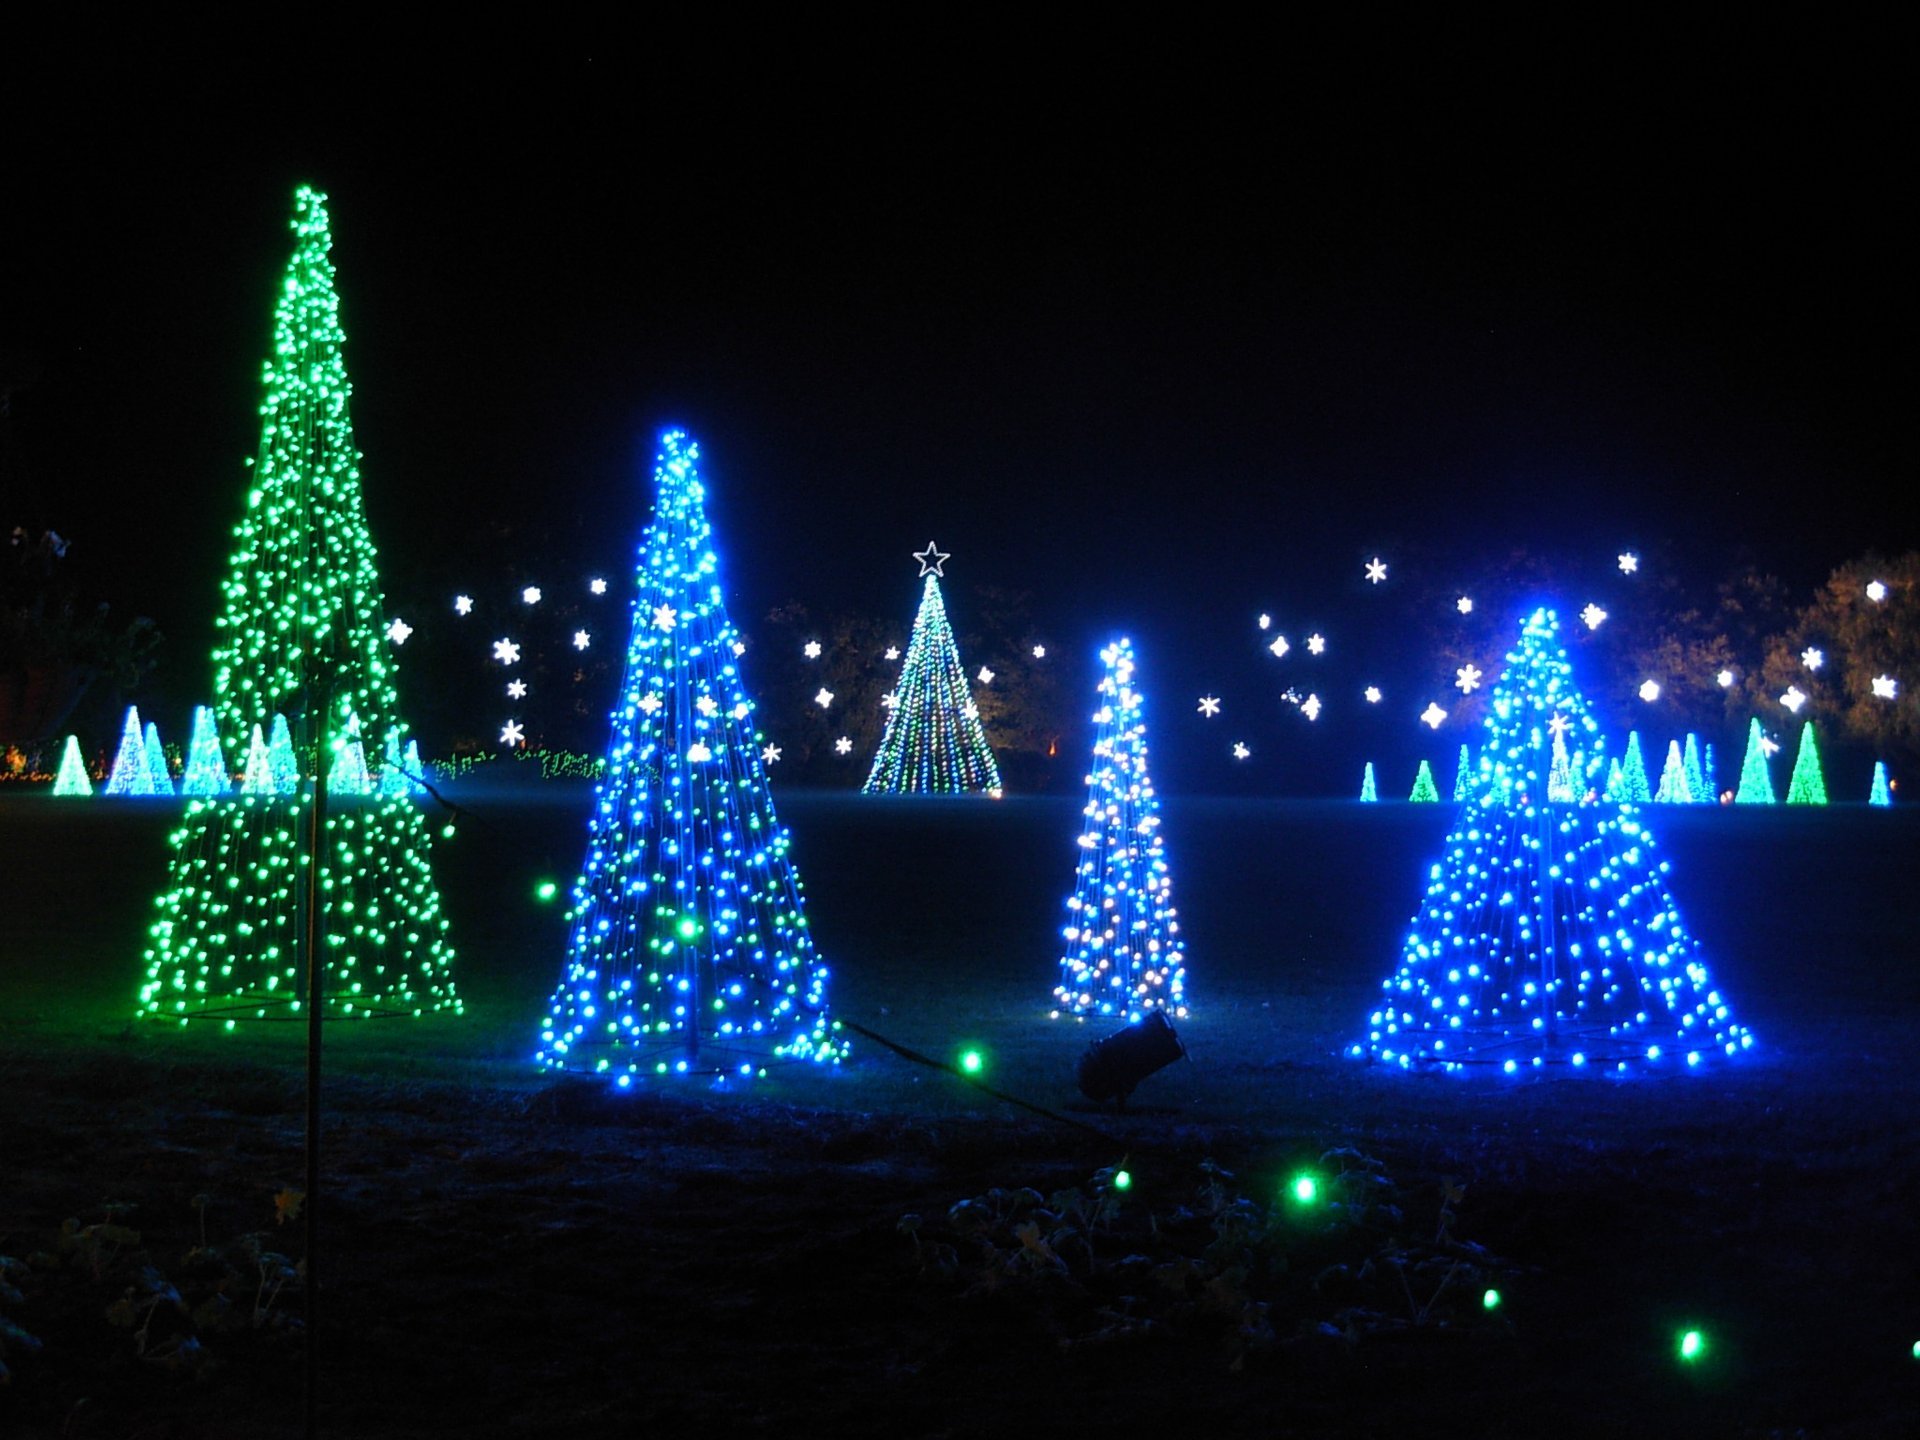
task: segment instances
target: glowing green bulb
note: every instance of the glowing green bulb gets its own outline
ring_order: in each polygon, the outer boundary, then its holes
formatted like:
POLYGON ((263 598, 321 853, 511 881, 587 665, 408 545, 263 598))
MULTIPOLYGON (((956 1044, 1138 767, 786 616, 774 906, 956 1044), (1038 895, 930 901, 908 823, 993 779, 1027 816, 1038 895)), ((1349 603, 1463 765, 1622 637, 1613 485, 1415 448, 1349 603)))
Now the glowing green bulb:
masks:
POLYGON ((1503 1304, 1503 1297, 1497 1289, 1489 1288, 1483 1293, 1482 1304, 1484 1309, 1490 1311, 1498 1309, 1503 1304))
POLYGON ((558 885, 553 880, 543 880, 536 885, 534 894, 537 900, 541 902, 547 902, 552 900, 558 892, 558 885))
POLYGON ((1920 1361, 1920 1340, 1916 1340, 1912 1347, 1912 1356, 1916 1361, 1920 1361))
POLYGON ((1130 1172, 1121 1168, 1114 1173, 1112 1184, 1114 1189, 1118 1191, 1124 1191, 1130 1189, 1132 1184, 1132 1178, 1130 1172))
POLYGON ((1689 1329, 1680 1336, 1677 1347, 1679 1359, 1692 1364, 1704 1357, 1707 1346, 1706 1338, 1700 1330, 1689 1329))
POLYGON ((678 922, 677 931, 682 939, 692 940, 697 934, 699 927, 697 921, 689 917, 684 917, 678 922))
POLYGON ((1319 1192, 1319 1182, 1313 1174, 1301 1174, 1289 1182, 1289 1191, 1296 1202, 1303 1205, 1312 1204, 1317 1200, 1319 1192))
POLYGON ((969 1049, 960 1056, 960 1067, 963 1072, 970 1075, 981 1073, 984 1067, 984 1059, 980 1051, 976 1049, 969 1049))

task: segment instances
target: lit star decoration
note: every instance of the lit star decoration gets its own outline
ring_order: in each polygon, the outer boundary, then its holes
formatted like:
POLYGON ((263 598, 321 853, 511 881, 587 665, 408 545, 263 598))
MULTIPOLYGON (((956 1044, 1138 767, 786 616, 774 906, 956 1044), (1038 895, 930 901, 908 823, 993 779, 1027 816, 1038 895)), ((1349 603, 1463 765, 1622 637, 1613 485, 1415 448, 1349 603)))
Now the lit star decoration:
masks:
POLYGON ((1604 737, 1573 681, 1554 612, 1540 608, 1528 618, 1489 699, 1477 794, 1463 802, 1377 1009, 1350 1054, 1400 1068, 1514 1075, 1562 1065, 1575 1072, 1617 1074, 1652 1069, 1692 1070, 1752 1047, 1752 1034, 1732 1018, 1666 885, 1670 869, 1633 804, 1585 799, 1592 792, 1576 782, 1565 801, 1550 798, 1567 748, 1548 723, 1563 715, 1587 771, 1603 762, 1604 737))
POLYGON ((1818 671, 1824 665, 1824 655, 1822 650, 1816 647, 1809 647, 1802 652, 1800 657, 1804 666, 1811 671, 1818 671))
POLYGON ((1617 558, 1618 569, 1624 574, 1631 574, 1636 573, 1639 567, 1639 559, 1636 553, 1630 551, 1621 553, 1617 558))
POLYGON ((505 691, 508 697, 516 700, 524 698, 528 691, 527 685, 523 680, 515 679, 507 684, 505 691))
POLYGON ((577 630, 573 636, 572 643, 575 649, 583 651, 588 648, 591 642, 591 635, 585 630, 577 630))
POLYGON ((744 655, 747 647, 743 641, 736 639, 731 642, 730 648, 733 655, 737 658, 744 655))
POLYGON ((596 596, 604 595, 608 589, 607 582, 604 578, 594 577, 589 582, 590 593, 596 596))
POLYGON ((830 707, 835 697, 833 692, 823 686, 813 698, 815 703, 824 709, 830 707))
POLYGON ((462 594, 455 597, 454 607, 457 614, 464 617, 472 612, 474 602, 470 596, 462 594))
POLYGON ((1120 638, 1100 652, 1106 669, 1098 688, 1097 726, 1072 897, 1068 898, 1060 979, 1054 990, 1055 1013, 1133 1024, 1156 1010, 1184 1019, 1185 956, 1162 839, 1159 806, 1148 771, 1146 735, 1131 643, 1120 638))
POLYGON ((900 702, 897 692, 887 692, 882 695, 881 702, 882 707, 888 710, 896 708, 900 702))
POLYGON ((509 665, 518 663, 521 657, 519 644, 509 639, 501 639, 493 643, 493 658, 502 664, 509 665))
POLYGON ((1735 682, 1736 676, 1733 670, 1724 667, 1716 674, 1716 682, 1722 688, 1730 688, 1735 682))
POLYGON ((1309 694, 1300 706, 1302 712, 1310 722, 1317 720, 1322 708, 1322 703, 1316 694, 1309 694))
POLYGON ((834 742, 834 748, 837 754, 844 756, 849 754, 853 748, 853 743, 850 737, 843 735, 834 742))
POLYGON ((513 747, 523 745, 525 738, 523 728, 518 720, 510 720, 501 730, 498 743, 507 747, 513 747))
POLYGON ((1045 658, 1046 653, 1046 647, 1041 644, 1035 644, 1031 651, 1033 658, 1038 659, 1045 658))
POLYGON ((1896 678, 1883 674, 1873 678, 1871 682, 1872 694, 1877 698, 1888 700, 1896 700, 1898 687, 1896 678))
POLYGON ((1779 697, 1780 703, 1791 712, 1797 714, 1809 697, 1796 686, 1790 686, 1787 691, 1779 697))
POLYGON ((890 662, 895 662, 899 660, 901 653, 898 647, 889 647, 884 653, 884 658, 890 662))
POLYGON ((1475 606, 1473 601, 1470 597, 1462 596, 1455 601, 1455 608, 1459 614, 1464 615, 1471 614, 1475 606))
POLYGON ((396 646, 404 644, 406 640, 413 632, 413 628, 402 619, 396 617, 386 629, 387 638, 396 646))
POLYGON ((912 557, 920 564, 919 576, 925 577, 930 574, 937 577, 944 578, 943 564, 951 558, 950 554, 938 552, 934 542, 930 541, 924 551, 915 553, 912 557))
POLYGON ((1263 631, 1270 628, 1272 621, 1270 614, 1263 613, 1258 616, 1257 621, 1258 628, 1263 631))
POLYGON ((761 752, 763 763, 770 765, 779 761, 783 753, 780 747, 771 743, 766 743, 761 752))
POLYGON ((1311 655, 1319 656, 1324 653, 1326 646, 1325 637, 1317 633, 1308 638, 1307 643, 1308 650, 1311 655))
POLYGON ((1447 717, 1448 712, 1440 707, 1434 702, 1430 702, 1419 718, 1432 729, 1437 730, 1447 717))
POLYGON ((531 585, 524 588, 521 596, 523 603, 530 606, 539 603, 543 597, 541 587, 531 585))
POLYGON ((765 737, 734 715, 748 697, 730 645, 736 634, 726 612, 694 444, 681 432, 667 433, 655 466, 656 503, 639 551, 626 673, 613 715, 604 775, 597 785, 582 870, 572 889, 568 959, 540 1034, 537 1061, 545 1067, 600 1073, 622 1087, 653 1075, 759 1076, 773 1060, 837 1063, 845 1049, 826 1011, 827 971, 814 949, 786 831, 776 818, 763 764, 765 737), (663 628, 648 617, 673 611, 678 623, 663 628), (714 699, 715 713, 700 714, 696 701, 714 699))
POLYGON ((1464 693, 1470 693, 1477 688, 1482 678, 1483 671, 1469 663, 1457 669, 1455 685, 1464 693))
POLYGON ((222 583, 212 662, 214 729, 229 756, 247 756, 254 786, 235 796, 194 796, 170 839, 168 879, 155 904, 138 1007, 146 1016, 180 1023, 305 1018, 308 970, 299 898, 306 888, 311 782, 302 780, 286 721, 313 680, 312 661, 326 654, 331 703, 307 708, 296 740, 309 758, 321 755, 336 802, 326 810, 318 864, 321 1010, 328 1019, 459 1011, 446 918, 433 879, 427 822, 411 799, 369 777, 363 737, 396 756, 408 741, 397 694, 395 652, 382 635, 384 602, 349 411, 350 394, 324 195, 303 186, 294 197, 294 250, 276 293, 272 343, 264 368, 260 435, 222 583), (275 747, 249 742, 270 728, 275 747))
POLYGON ((982 685, 990 685, 995 677, 995 672, 986 666, 982 666, 977 673, 976 680, 982 685))
POLYGON ((1876 604, 1883 602, 1888 592, 1888 587, 1881 581, 1876 579, 1868 583, 1865 590, 1867 597, 1876 604))
POLYGON ((1233 746, 1231 752, 1235 759, 1243 761, 1250 757, 1251 751, 1243 742, 1236 742, 1233 746))
POLYGON ((662 631, 672 631, 676 626, 678 617, 674 607, 663 602, 652 610, 652 625, 662 631))
POLYGON ((1002 791, 1001 777, 971 694, 944 606, 938 567, 928 567, 924 556, 913 557, 922 561, 922 592, 896 690, 897 702, 889 708, 883 737, 861 792, 867 794, 945 793, 983 793, 996 798, 1002 791))
POLYGON ((1387 577, 1387 565, 1377 556, 1365 564, 1365 577, 1369 583, 1378 584, 1384 581, 1387 577))
POLYGON ((1383 697, 1383 693, 1379 687, 1370 685, 1363 692, 1364 697, 1369 704, 1379 704, 1383 697))
POLYGON ((1198 713, 1205 717, 1210 718, 1217 716, 1220 711, 1221 703, 1218 697, 1209 695, 1200 697, 1198 705, 1198 713))
POLYGON ((1639 697, 1645 702, 1652 703, 1658 700, 1662 692, 1662 687, 1654 680, 1650 678, 1645 680, 1638 688, 1639 697))
POLYGON ((821 655, 823 647, 818 640, 810 640, 803 647, 803 653, 807 659, 816 659, 821 655))
POLYGON ((1268 647, 1272 654, 1277 658, 1282 658, 1288 653, 1290 646, 1284 635, 1277 635, 1268 647))
POLYGON ((1597 630, 1608 617, 1608 612, 1595 603, 1589 603, 1581 612, 1581 618, 1590 630, 1597 630))

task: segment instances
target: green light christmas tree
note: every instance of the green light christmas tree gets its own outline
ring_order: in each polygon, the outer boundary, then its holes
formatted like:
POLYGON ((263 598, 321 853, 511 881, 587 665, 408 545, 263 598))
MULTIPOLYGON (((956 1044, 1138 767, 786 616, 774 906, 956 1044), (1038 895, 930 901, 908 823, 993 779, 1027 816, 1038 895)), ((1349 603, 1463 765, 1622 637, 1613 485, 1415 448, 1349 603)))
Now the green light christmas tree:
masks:
POLYGON ((1758 717, 1750 719, 1747 743, 1743 760, 1741 775, 1735 798, 1737 804, 1774 804, 1776 800, 1770 777, 1765 737, 1758 717))
MULTIPOLYGON (((325 196, 303 187, 294 200, 295 249, 276 299, 272 353, 265 366, 260 447, 233 540, 216 627, 213 710, 225 748, 248 755, 248 788, 235 798, 196 798, 174 836, 167 888, 158 896, 139 1008, 145 1015, 179 1021, 285 1018, 304 1012, 306 983, 301 902, 309 872, 306 832, 317 801, 313 762, 296 766, 294 751, 328 753, 323 770, 338 765, 354 715, 378 733, 400 726, 373 541, 368 529, 352 432, 325 196), (272 723, 275 782, 298 793, 256 794, 259 727, 272 723), (298 716, 298 741, 285 722, 298 716)), ((360 1017, 461 1009, 450 974, 452 952, 431 865, 427 821, 407 800, 329 794, 319 859, 317 927, 327 948, 321 988, 326 1015, 360 1017)))
POLYGON ((1474 781, 1469 746, 1463 743, 1460 747, 1458 760, 1451 798, 1455 802, 1463 802, 1471 797, 1474 781))
POLYGON ((1636 805, 1581 799, 1566 805, 1547 798, 1553 742, 1568 734, 1597 765, 1604 745, 1598 726, 1575 685, 1553 611, 1541 609, 1529 616, 1489 701, 1480 793, 1461 807, 1406 939, 1399 968, 1383 983, 1384 999, 1371 1016, 1368 1034, 1348 1052, 1400 1068, 1532 1074, 1549 1065, 1617 1074, 1660 1068, 1692 1069, 1738 1053, 1753 1043, 1713 984, 1666 884, 1668 869, 1636 805))
POLYGON ((64 745, 61 763, 56 777, 53 794, 62 797, 90 797, 94 792, 77 737, 69 734, 64 745))
POLYGON ((1813 722, 1804 722, 1786 797, 1786 804, 1827 804, 1828 799, 1819 757, 1813 722))
POLYGON ((915 555, 924 577, 923 592, 883 737, 862 793, 949 793, 982 792, 998 798, 1002 782, 960 662, 938 583, 947 557, 930 542, 926 550, 915 555))
POLYGON ((1650 802, 1653 797, 1647 774, 1637 731, 1630 731, 1626 749, 1621 762, 1621 791, 1615 798, 1620 802, 1637 804, 1650 802))
POLYGON ((677 430, 664 435, 655 471, 654 515, 641 544, 625 680, 614 712, 605 775, 596 786, 586 856, 571 896, 569 956, 542 1030, 535 1060, 545 1068, 604 1074, 623 1087, 654 1075, 756 1076, 775 1059, 836 1064, 846 1051, 825 1004, 828 970, 815 951, 786 829, 778 822, 764 768, 763 745, 737 661, 744 647, 725 610, 694 442, 677 430))
POLYGON ((1416 803, 1438 803, 1440 796, 1429 765, 1425 759, 1420 759, 1415 781, 1409 795, 1409 801, 1416 803))

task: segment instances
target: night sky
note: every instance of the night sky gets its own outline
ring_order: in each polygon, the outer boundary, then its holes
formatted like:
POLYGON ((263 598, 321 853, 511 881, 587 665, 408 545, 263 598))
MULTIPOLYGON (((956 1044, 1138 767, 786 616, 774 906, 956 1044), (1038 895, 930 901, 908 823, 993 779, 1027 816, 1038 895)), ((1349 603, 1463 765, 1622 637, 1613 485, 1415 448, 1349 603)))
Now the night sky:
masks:
POLYGON ((1906 201, 1913 159, 1885 47, 1783 40, 1694 60, 1468 61, 1465 39, 1395 66, 1372 54, 1240 56, 1233 74, 1194 60, 971 69, 965 81, 833 67, 582 48, 358 67, 333 59, 295 77, 284 66, 68 61, 13 105, 0 230, 0 349, 39 372, 14 398, 5 519, 58 528, 101 597, 159 621, 197 699, 227 529, 236 516, 294 185, 309 180, 330 194, 356 428, 391 609, 436 624, 452 592, 623 574, 645 517, 655 434, 680 424, 701 440, 731 606, 745 628, 784 599, 908 619, 918 593, 909 552, 939 541, 959 622, 974 584, 1031 590, 1036 620, 1079 665, 1110 630, 1131 629, 1174 707, 1257 675, 1252 615, 1267 608, 1296 630, 1380 638, 1406 617, 1359 581, 1364 560, 1382 554, 1403 587, 1460 585, 1519 545, 1596 576, 1626 547, 1700 574, 1750 558, 1805 590, 1853 555, 1920 545, 1913 461, 1906 201))

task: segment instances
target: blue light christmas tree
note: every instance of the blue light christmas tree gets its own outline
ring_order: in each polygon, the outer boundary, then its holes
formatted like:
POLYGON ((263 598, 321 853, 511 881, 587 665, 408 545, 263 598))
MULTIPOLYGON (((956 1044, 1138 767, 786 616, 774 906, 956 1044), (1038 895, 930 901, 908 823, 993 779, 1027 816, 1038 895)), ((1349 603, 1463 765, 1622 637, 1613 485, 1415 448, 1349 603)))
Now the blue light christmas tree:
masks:
POLYGON ((1148 771, 1146 735, 1131 643, 1122 637, 1100 652, 1106 669, 1098 688, 1100 707, 1093 715, 1096 731, 1074 893, 1067 902, 1068 920, 1062 932, 1066 943, 1053 1013, 1136 1022, 1157 1009, 1176 1019, 1185 1017, 1185 957, 1161 834, 1159 806, 1148 771))
POLYGON ((1474 781, 1469 746, 1463 743, 1460 747, 1458 760, 1451 798, 1455 802, 1463 802, 1471 797, 1474 781))
POLYGON ((938 583, 947 559, 930 541, 926 551, 915 555, 924 578, 921 602, 914 621, 893 705, 863 793, 948 793, 981 792, 997 797, 1002 793, 1000 775, 962 668, 938 583))
POLYGON ((1698 741, 1694 733, 1690 732, 1685 735, 1683 754, 1683 768, 1691 802, 1697 804, 1710 803, 1713 798, 1706 773, 1702 766, 1698 741))
POLYGON ((111 796, 152 796, 156 793, 146 745, 137 708, 130 706, 124 719, 121 740, 103 792, 111 796))
POLYGON ((303 186, 294 197, 293 252, 276 292, 272 345, 264 369, 260 440, 232 533, 213 654, 213 707, 221 739, 236 752, 271 724, 267 766, 274 794, 262 794, 257 744, 248 746, 248 782, 239 796, 195 798, 173 836, 168 881, 156 901, 139 1007, 146 1016, 178 1022, 306 1018, 310 987, 329 1018, 460 1011, 450 972, 452 953, 431 867, 429 829, 417 806, 347 786, 320 801, 318 774, 338 770, 354 716, 376 735, 401 722, 386 616, 348 407, 350 398, 325 196, 303 186), (308 965, 308 920, 319 941, 317 971, 308 965), (308 844, 316 813, 325 817, 318 844, 308 844), (297 717, 300 764, 288 715, 297 717))
POLYGON ((246 763, 244 768, 241 789, 242 795, 261 796, 279 793, 273 772, 269 748, 259 724, 255 723, 252 727, 246 763))
POLYGON ((52 794, 62 797, 90 797, 94 792, 76 736, 70 734, 66 740, 61 761, 52 794))
POLYGON ((1876 761, 1872 776, 1868 803, 1873 806, 1890 806, 1892 802, 1890 787, 1884 761, 1876 761))
POLYGON ((1359 796, 1359 800, 1364 803, 1375 803, 1378 799, 1376 781, 1373 763, 1369 761, 1364 764, 1362 787, 1359 796))
POLYGON ((1622 783, 1620 792, 1615 798, 1623 803, 1642 804, 1653 800, 1637 731, 1630 731, 1626 749, 1621 762, 1622 783))
POLYGON ((1736 1054, 1754 1043, 1713 984, 1667 886, 1668 869, 1635 804, 1586 800, 1556 805, 1545 797, 1553 740, 1566 733, 1595 764, 1604 749, 1599 727, 1575 687, 1554 612, 1542 608, 1529 616, 1489 701, 1482 793, 1461 808, 1379 1008, 1371 1014, 1368 1035, 1348 1053, 1399 1067, 1532 1073, 1548 1065, 1615 1074, 1662 1068, 1690 1069, 1736 1054))
POLYGON ((180 793, 187 796, 222 796, 230 793, 232 786, 221 749, 213 711, 209 706, 197 706, 194 711, 187 760, 180 793))
POLYGON ((656 463, 654 515, 641 543, 626 673, 615 710, 604 776, 596 786, 585 860, 571 895, 569 955, 541 1034, 536 1060, 546 1068, 605 1074, 624 1087, 646 1076, 680 1074, 756 1075, 773 1059, 837 1064, 846 1051, 826 1008, 827 968, 815 952, 787 833, 776 817, 738 657, 743 647, 725 609, 694 442, 675 430, 664 435, 656 463))
POLYGON ((143 746, 147 768, 152 781, 152 793, 157 796, 171 797, 176 794, 164 748, 160 739, 156 723, 149 721, 144 728, 143 746))
POLYGON ((1693 797, 1679 742, 1671 741, 1663 768, 1659 785, 1653 797, 1655 802, 1673 804, 1693 804, 1693 797))

